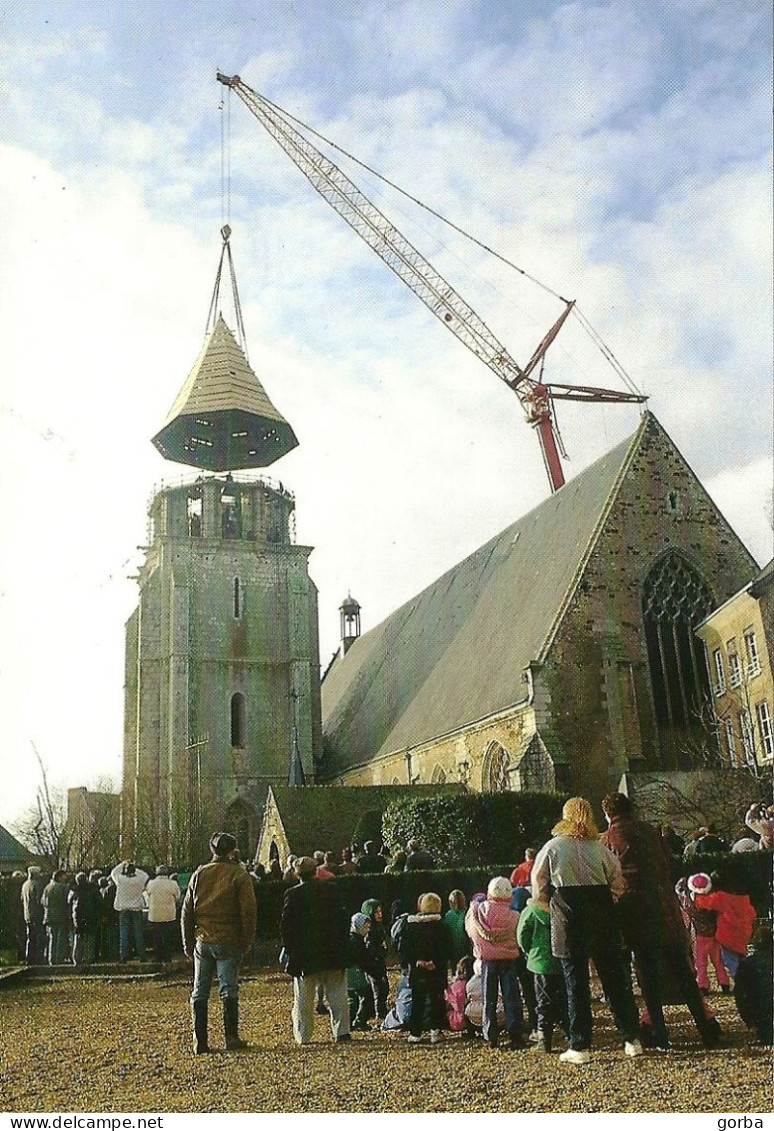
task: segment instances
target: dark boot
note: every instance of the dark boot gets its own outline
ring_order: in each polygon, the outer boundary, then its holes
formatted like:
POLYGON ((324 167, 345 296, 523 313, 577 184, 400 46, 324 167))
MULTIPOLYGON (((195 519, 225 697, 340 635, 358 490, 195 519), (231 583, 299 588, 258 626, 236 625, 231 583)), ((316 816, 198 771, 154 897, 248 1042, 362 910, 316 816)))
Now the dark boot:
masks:
POLYGON ((208 1039, 208 1004, 205 1000, 192 1003, 193 1039, 193 1050, 196 1055, 207 1053, 209 1052, 208 1039))
POLYGON ((224 1029, 226 1041, 226 1048, 230 1051, 245 1049, 249 1047, 247 1043, 241 1040, 238 1035, 238 998, 224 998, 223 1003, 224 1029))

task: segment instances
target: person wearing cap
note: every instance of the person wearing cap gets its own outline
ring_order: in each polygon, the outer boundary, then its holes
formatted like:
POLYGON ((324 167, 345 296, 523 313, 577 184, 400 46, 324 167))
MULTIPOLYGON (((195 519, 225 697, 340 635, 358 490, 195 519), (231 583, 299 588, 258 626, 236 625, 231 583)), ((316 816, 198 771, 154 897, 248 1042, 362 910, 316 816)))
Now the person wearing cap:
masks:
POLYGON ((708 995, 710 991, 709 976, 709 964, 713 967, 722 993, 730 994, 730 980, 722 960, 720 945, 715 936, 717 916, 715 911, 699 907, 696 901, 696 896, 709 894, 712 890, 712 882, 708 873, 695 873, 687 878, 682 902, 694 931, 695 947, 695 961, 698 986, 702 995, 708 995))
POLYGON ((349 953, 349 964, 347 968, 347 980, 351 1030, 368 1031, 368 1023, 375 1015, 373 996, 369 979, 376 973, 373 958, 367 947, 367 941, 372 925, 370 917, 361 912, 353 915, 350 920, 349 953))
POLYGON ((417 913, 406 917, 405 926, 397 937, 393 934, 401 964, 407 967, 412 997, 411 1013, 408 1022, 410 1043, 421 1042, 425 1017, 429 1017, 431 1045, 439 1043, 446 1016, 444 992, 446 988, 449 947, 449 936, 441 917, 442 901, 436 893, 425 893, 419 897, 417 913))
POLYGON ((499 1031, 496 1018, 498 994, 502 993, 511 1050, 526 1047, 523 1035, 523 1008, 516 963, 520 955, 516 935, 520 914, 511 908, 513 888, 509 880, 499 875, 490 880, 485 901, 472 901, 466 915, 465 926, 473 946, 474 955, 482 960, 482 983, 484 1002, 483 1035, 493 1049, 499 1046, 499 1031))
POLYGON ((180 893, 178 883, 169 876, 167 866, 162 864, 157 867, 155 877, 148 882, 145 890, 148 907, 148 921, 152 929, 155 960, 162 965, 170 961, 171 937, 177 915, 177 905, 180 893))
POLYGON ((194 979, 191 997, 194 1045, 194 1053, 208 1053, 208 1002, 213 976, 217 975, 223 1007, 224 1032, 228 1051, 248 1047, 239 1037, 238 975, 242 957, 252 947, 256 926, 256 903, 251 876, 239 865, 236 840, 230 833, 214 833, 210 843, 212 861, 197 868, 191 877, 182 906, 181 925, 183 948, 186 957, 194 960, 194 979))
POLYGON ((336 883, 315 878, 317 866, 313 858, 305 856, 296 861, 295 870, 299 882, 285 892, 280 924, 281 941, 288 957, 287 971, 293 978, 292 1026, 294 1039, 299 1046, 309 1044, 313 1033, 316 990, 318 983, 322 985, 329 1007, 331 1031, 335 1042, 351 1041, 346 973, 348 950, 349 921, 342 905, 336 883))

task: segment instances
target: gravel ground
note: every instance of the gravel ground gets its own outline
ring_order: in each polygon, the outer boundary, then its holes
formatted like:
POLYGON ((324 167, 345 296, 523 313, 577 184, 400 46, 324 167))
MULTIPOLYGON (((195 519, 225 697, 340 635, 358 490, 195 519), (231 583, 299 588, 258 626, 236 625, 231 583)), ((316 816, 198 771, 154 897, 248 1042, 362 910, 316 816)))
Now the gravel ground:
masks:
POLYGON ((227 1054, 223 1049, 220 1003, 213 999, 209 1023, 214 1054, 197 1058, 191 1054, 187 999, 189 984, 182 974, 163 983, 139 979, 72 978, 16 985, 0 993, 0 1110, 4 1112, 655 1112, 769 1112, 772 1108, 772 1051, 754 1046, 729 997, 712 996, 711 1002, 728 1037, 728 1047, 706 1052, 698 1043, 686 1009, 675 1007, 666 1010, 674 1047, 670 1053, 651 1052, 634 1061, 622 1056, 606 1007, 595 1004, 595 1054, 586 1068, 560 1064, 556 1055, 498 1050, 448 1033, 440 1046, 409 1046, 402 1034, 355 1034, 351 1044, 333 1046, 325 1019, 317 1017, 314 1043, 300 1050, 290 1038, 290 982, 282 975, 266 971, 242 979, 241 1033, 252 1045, 247 1051, 227 1054))

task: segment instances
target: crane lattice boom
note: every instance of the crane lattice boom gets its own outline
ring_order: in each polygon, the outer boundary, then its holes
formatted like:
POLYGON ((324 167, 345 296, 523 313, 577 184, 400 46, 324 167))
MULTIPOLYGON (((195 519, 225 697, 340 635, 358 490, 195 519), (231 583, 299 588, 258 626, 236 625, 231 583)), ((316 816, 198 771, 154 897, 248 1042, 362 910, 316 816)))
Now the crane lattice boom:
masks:
MULTIPOLYGON (((218 72, 217 79, 236 93, 252 113, 304 174, 316 190, 450 331, 516 393, 530 423, 536 428, 552 491, 564 484, 558 449, 561 445, 551 417, 552 387, 533 380, 529 375, 540 362, 575 304, 570 302, 540 344, 525 368, 520 367, 478 314, 347 175, 289 123, 273 104, 251 89, 237 76, 229 77, 218 72)), ((587 395, 573 399, 643 400, 630 394, 596 390, 593 398, 587 395)), ((565 391, 562 398, 571 399, 565 391)))

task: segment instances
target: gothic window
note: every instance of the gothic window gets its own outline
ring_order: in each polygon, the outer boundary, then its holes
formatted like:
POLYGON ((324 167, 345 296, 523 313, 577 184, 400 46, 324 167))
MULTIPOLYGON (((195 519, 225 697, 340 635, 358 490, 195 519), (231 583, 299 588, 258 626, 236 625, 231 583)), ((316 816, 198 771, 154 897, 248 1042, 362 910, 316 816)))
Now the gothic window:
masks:
POLYGON ((246 744, 246 702, 243 693, 235 693, 231 698, 230 717, 231 746, 237 748, 244 748, 246 744))
POLYGON ((256 816, 250 805, 240 799, 232 803, 229 807, 226 814, 226 824, 228 829, 235 837, 241 858, 246 861, 251 861, 254 855, 257 836, 257 825, 256 816))
POLYGON ((482 776, 482 791, 487 792, 502 792, 510 789, 509 770, 511 761, 508 752, 497 742, 491 744, 485 755, 482 776))
POLYGON ((657 720, 660 727, 690 727, 698 721, 702 704, 709 689, 700 643, 693 630, 711 611, 714 603, 710 591, 693 567, 678 553, 669 553, 658 562, 646 577, 643 589, 643 615, 657 720))
POLYGON ((446 774, 440 765, 436 765, 431 776, 431 784, 442 784, 446 782, 446 774))

